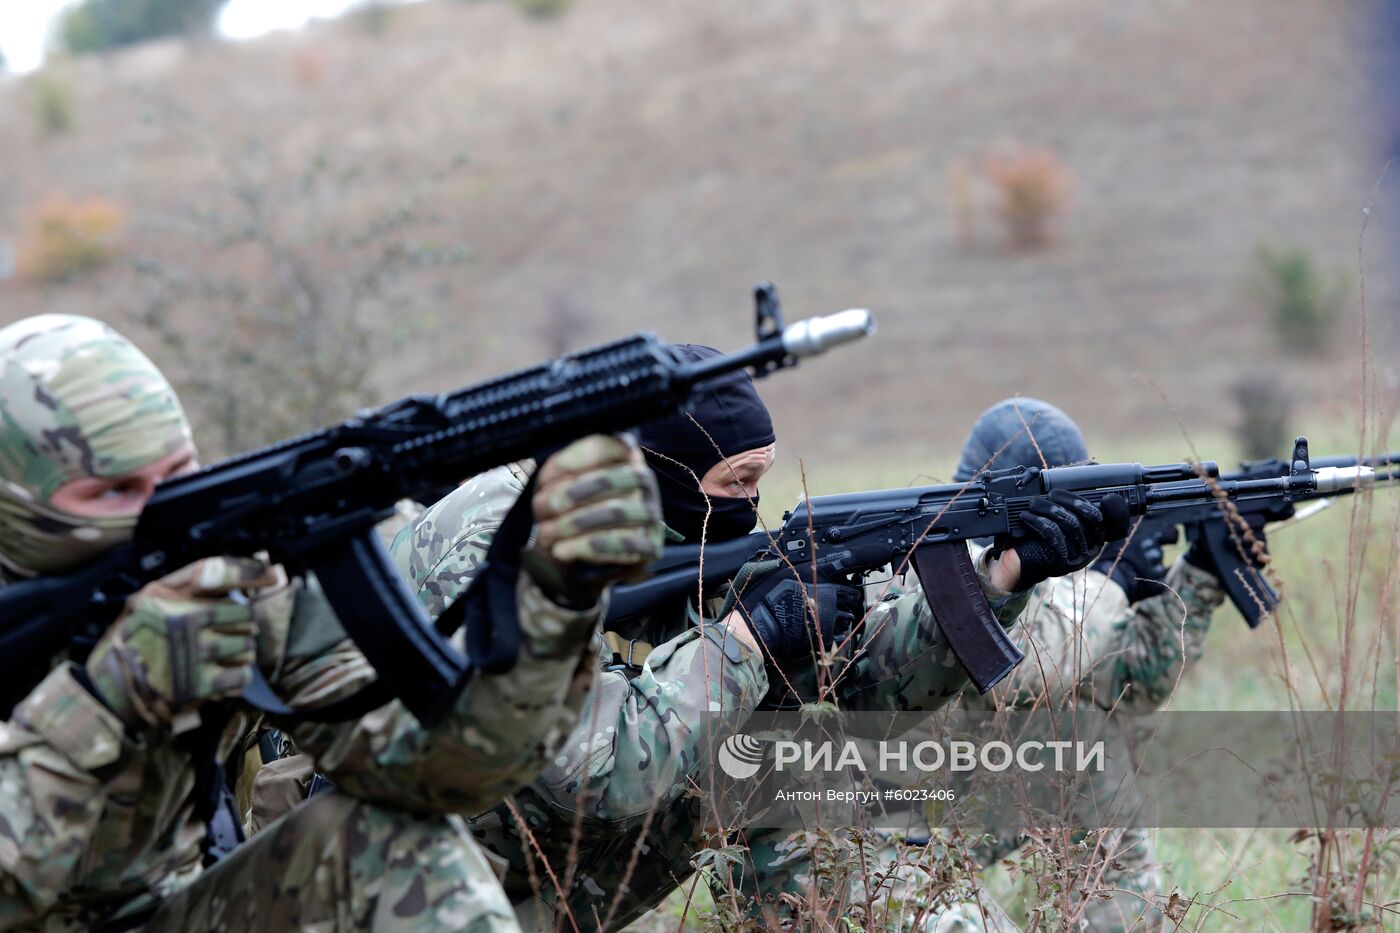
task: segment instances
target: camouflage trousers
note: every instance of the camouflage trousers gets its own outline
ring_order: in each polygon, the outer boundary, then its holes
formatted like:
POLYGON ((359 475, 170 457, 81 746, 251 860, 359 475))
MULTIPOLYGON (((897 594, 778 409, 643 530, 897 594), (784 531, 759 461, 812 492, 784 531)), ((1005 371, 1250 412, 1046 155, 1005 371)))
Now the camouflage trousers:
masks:
POLYGON ((449 816, 420 816, 332 792, 312 799, 264 830, 230 856, 169 899, 143 929, 150 931, 336 930, 421 931, 449 929, 486 933, 518 933, 513 913, 488 860, 469 837, 460 818, 449 816))

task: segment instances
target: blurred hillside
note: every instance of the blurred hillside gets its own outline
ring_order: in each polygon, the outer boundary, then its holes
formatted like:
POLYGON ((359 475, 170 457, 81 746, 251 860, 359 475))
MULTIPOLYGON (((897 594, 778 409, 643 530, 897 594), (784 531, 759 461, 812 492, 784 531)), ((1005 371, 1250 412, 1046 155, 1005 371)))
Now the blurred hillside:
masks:
MULTIPOLYGON (((298 274, 332 285, 376 261, 374 235, 463 253, 463 259, 394 265, 362 317, 326 324, 356 329, 381 348, 361 393, 381 399, 481 378, 553 353, 650 327, 669 339, 739 346, 751 331, 751 283, 777 281, 790 317, 866 305, 879 315, 878 337, 770 384, 787 466, 825 456, 948 461, 975 414, 998 397, 1018 392, 1055 398, 1099 436, 1178 435, 1174 419, 1147 380, 1157 383, 1193 432, 1215 435, 1236 418, 1226 390, 1240 375, 1274 367, 1307 405, 1297 424, 1310 431, 1349 417, 1360 373, 1355 284, 1361 215, 1380 171, 1369 140, 1363 31, 1358 5, 1054 0, 837 2, 717 0, 703 4, 581 0, 561 18, 531 21, 508 5, 440 0, 243 44, 154 44, 115 56, 53 65, 45 75, 0 82, 0 240, 22 241, 38 205, 54 198, 103 198, 122 214, 121 260, 60 282, 0 281, 0 324, 39 311, 73 311, 131 323, 151 301, 152 267, 256 284, 298 274), (1287 358, 1247 282, 1261 241, 1299 243, 1324 270, 1344 270, 1353 279, 1338 347, 1330 356, 1287 358), (1008 250, 983 158, 1021 146, 1049 150, 1064 167, 1070 196, 1047 249, 1019 254, 1008 250), (269 244, 307 244, 305 268, 280 269, 238 243, 228 228, 252 213, 265 219, 269 244), (39 101, 55 83, 71 111, 71 129, 45 129, 39 101), (310 165, 335 178, 307 181, 310 165)), ((259 321, 167 300, 168 323, 194 347, 259 342, 259 321)), ((1394 253, 1371 231, 1366 285, 1373 324, 1395 318, 1394 253)), ((156 358, 189 379, 191 371, 154 343, 156 358)), ((272 355, 267 368, 295 372, 298 358, 272 355)), ((329 285, 317 291, 332 308, 341 300, 329 285)))

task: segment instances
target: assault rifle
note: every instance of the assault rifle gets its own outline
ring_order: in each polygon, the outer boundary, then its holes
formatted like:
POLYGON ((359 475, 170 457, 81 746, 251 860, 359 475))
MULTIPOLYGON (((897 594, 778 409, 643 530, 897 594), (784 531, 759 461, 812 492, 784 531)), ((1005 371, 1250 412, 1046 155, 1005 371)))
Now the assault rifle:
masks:
MULTIPOLYGON (((1 700, 6 712, 38 683, 55 655, 66 649, 81 659, 140 587, 203 557, 266 554, 294 575, 314 572, 337 616, 378 674, 373 687, 316 713, 316 719, 348 719, 396 697, 426 726, 440 719, 474 670, 505 671, 515 662, 519 636, 514 594, 520 553, 530 530, 529 488, 512 509, 471 588, 435 621, 430 621, 393 566, 373 530, 404 497, 430 502, 467 477, 524 457, 541 456, 591 433, 620 431, 681 411, 696 389, 723 375, 750 367, 759 377, 873 332, 873 319, 865 310, 850 310, 785 326, 775 290, 765 283, 757 289, 756 343, 735 353, 689 364, 655 335, 644 333, 446 394, 413 396, 334 426, 235 458, 160 485, 142 512, 132 538, 75 573, 20 582, 0 588, 0 661, 6 674, 1 700), (468 657, 455 650, 448 638, 462 621, 467 627, 468 657)), ((288 712, 259 676, 244 699, 266 710, 288 712)))
MULTIPOLYGON (((1180 528, 1186 528, 1190 538, 1203 538, 1220 575, 1226 594, 1252 629, 1277 607, 1279 598, 1260 567, 1244 556, 1237 524, 1232 530, 1232 518, 1218 504, 1204 503, 1198 506, 1144 517, 1131 534, 1132 546, 1140 551, 1151 566, 1163 567, 1163 547, 1180 540, 1180 528)), ((1316 458, 1311 461, 1313 469, 1353 469, 1360 467, 1374 469, 1370 484, 1400 479, 1400 470, 1379 471, 1383 467, 1400 464, 1400 452, 1391 452, 1369 457, 1343 456, 1316 458)), ((1266 524, 1295 518, 1294 500, 1260 498, 1235 502, 1235 510, 1243 521, 1260 520, 1266 524)), ((1240 470, 1222 475, 1220 480, 1228 482, 1246 482, 1288 476, 1292 468, 1291 462, 1275 458, 1241 462, 1240 470)), ((1359 484, 1351 483, 1314 496, 1319 507, 1328 504, 1330 498, 1349 494, 1357 490, 1359 484)))
POLYGON ((609 629, 645 616, 687 594, 718 594, 750 561, 780 558, 802 567, 804 580, 813 563, 821 577, 860 583, 864 576, 888 565, 910 561, 936 608, 935 615, 950 646, 978 689, 984 693, 1014 669, 1023 656, 996 620, 981 590, 965 541, 1005 536, 1014 541, 1027 536, 1021 516, 1033 498, 1063 488, 1097 504, 1112 494, 1125 500, 1130 515, 1178 523, 1183 515, 1205 515, 1220 510, 1219 496, 1243 508, 1284 508, 1297 501, 1335 494, 1371 482, 1375 471, 1363 465, 1312 467, 1306 438, 1299 437, 1291 460, 1280 474, 1237 479, 1221 477, 1215 462, 1145 466, 1136 463, 1092 464, 1044 469, 1021 467, 986 474, 970 482, 812 497, 785 514, 781 528, 703 547, 704 581, 700 581, 701 545, 668 548, 647 581, 614 588, 607 623, 609 629))

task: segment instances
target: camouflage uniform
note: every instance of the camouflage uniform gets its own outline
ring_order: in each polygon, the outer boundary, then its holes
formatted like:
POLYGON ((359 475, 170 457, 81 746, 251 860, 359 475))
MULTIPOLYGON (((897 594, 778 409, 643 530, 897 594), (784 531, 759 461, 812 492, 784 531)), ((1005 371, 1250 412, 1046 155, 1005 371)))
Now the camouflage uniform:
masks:
MULTIPOLYGON (((687 793, 694 782, 703 788, 705 763, 699 753, 703 729, 718 717, 741 723, 767 694, 769 685, 762 658, 716 622, 700 622, 684 602, 619 634, 654 646, 638 668, 626 669, 609 649, 598 656, 602 673, 584 705, 582 719, 544 774, 513 798, 545 860, 524 839, 505 804, 470 820, 472 834, 511 865, 504 884, 526 927, 552 928, 557 881, 580 928, 597 927, 618 900, 609 927, 619 927, 644 913, 693 871, 692 862, 708 843, 704 801, 687 793)), ((873 606, 865 621, 866 636, 852 660, 837 673, 842 704, 863 709, 934 709, 959 692, 967 676, 945 644, 918 585, 873 606)), ((466 586, 505 509, 520 491, 524 469, 497 469, 464 486, 434 506, 396 541, 392 551, 430 612, 455 598, 466 586)), ((1012 623, 1026 598, 994 590, 982 573, 983 585, 1003 625, 1012 623)))
MULTIPOLYGON (((1168 591, 1130 606, 1122 589, 1101 572, 1088 569, 1035 586, 1017 632, 1027 659, 1007 678, 986 696, 965 690, 959 701, 969 710, 1064 708, 1068 703, 1142 713, 1157 709, 1170 695, 1185 666, 1200 658, 1213 613, 1225 598, 1218 578, 1179 559, 1166 578, 1168 591)), ((925 856, 896 833, 883 833, 875 857, 893 876, 885 895, 899 905, 884 912, 890 929, 904 929, 919 917, 918 929, 997 930, 1014 929, 992 902, 968 898, 970 879, 944 866, 945 885, 939 886, 927 865, 943 865, 948 859, 937 825, 929 828, 934 837, 925 856)), ((1148 909, 1147 897, 1162 893, 1151 835, 1141 828, 1125 827, 1107 830, 1090 843, 1097 848, 1093 888, 1121 892, 1109 899, 1089 899, 1082 914, 1094 933, 1160 928, 1162 914, 1148 909)), ((749 834, 751 876, 742 887, 747 895, 772 900, 787 892, 800 895, 811 888, 811 859, 802 847, 775 830, 749 834)), ((1107 769, 1098 779, 1116 787, 1132 774, 1131 754, 1117 729, 1104 737, 1109 743, 1107 769)), ((1016 834, 1007 834, 975 850, 976 863, 988 866, 1014 853, 1023 842, 1016 834)), ((849 898, 854 904, 865 901, 862 878, 849 898)))
MULTIPOLYGON (((1214 575, 1179 558, 1166 577, 1167 591, 1129 606, 1122 588, 1094 569, 1046 582, 1035 589, 1022 629, 1026 661, 990 695, 965 697, 967 708, 1057 709, 1074 702, 1081 707, 1144 713, 1156 710, 1170 697, 1186 666, 1200 659, 1214 612, 1224 601, 1224 589, 1214 575)), ((1163 894, 1152 836, 1143 828, 1128 826, 1106 830, 1094 840, 1092 888, 1117 892, 1110 899, 1090 898, 1084 906, 1083 918, 1094 933, 1161 929, 1165 918, 1148 900, 1163 894)), ((1121 731, 1110 718, 1105 738, 1109 743, 1106 771, 1096 778, 1112 787, 1129 786, 1135 766, 1121 731)), ((988 865, 1011 854, 1021 843, 1015 838, 998 840, 979 851, 981 861, 988 865)))
MULTIPOLYGON (((426 730, 396 701, 355 722, 336 724, 282 724, 341 790, 302 808, 206 874, 200 869, 203 828, 192 818, 195 771, 175 729, 133 730, 89 690, 86 671, 72 662, 58 663, 0 727, 0 929, 91 930, 111 920, 139 915, 166 900, 148 928, 515 929, 515 922, 484 858, 452 813, 479 811, 535 776, 571 726, 591 678, 599 608, 564 610, 523 575, 518 588, 524 643, 521 661, 509 674, 477 677, 438 726, 426 730)), ((47 503, 52 491, 74 476, 118 476, 176 449, 189 438, 172 391, 149 362, 104 325, 86 319, 46 317, 0 330, 0 552, 11 577, 42 570, 65 547, 112 543, 130 532, 131 520, 92 527, 47 503)), ((316 707, 357 691, 374 679, 373 670, 343 631, 314 585, 282 581, 249 593, 258 626, 257 661, 276 691, 294 707, 316 707)), ((148 589, 132 598, 127 611, 177 615, 192 597, 187 574, 172 576, 158 605, 148 589)), ((214 561, 202 564, 198 575, 220 571, 214 561)), ((225 734, 225 747, 241 728, 236 722, 225 734)))

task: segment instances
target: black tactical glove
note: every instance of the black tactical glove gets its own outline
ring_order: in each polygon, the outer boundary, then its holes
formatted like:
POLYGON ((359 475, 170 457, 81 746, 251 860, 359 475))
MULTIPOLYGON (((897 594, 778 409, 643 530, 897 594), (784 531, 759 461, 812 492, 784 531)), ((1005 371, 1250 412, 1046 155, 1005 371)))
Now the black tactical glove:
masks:
POLYGON ((1028 533, 1024 539, 998 538, 995 544, 994 556, 1008 549, 1015 549, 1021 563, 1018 589, 1024 590, 1051 577, 1066 575, 1085 567, 1098 555, 1105 541, 1122 539, 1128 531, 1128 508, 1123 499, 1116 495, 1105 496, 1099 508, 1086 500, 1065 490, 1053 490, 1046 496, 1036 496, 1021 517, 1028 533))
POLYGON ((739 611, 764 651, 768 663, 784 671, 789 671, 793 662, 814 659, 819 646, 829 650, 837 640, 849 632, 862 615, 864 608, 863 593, 859 587, 847 583, 822 580, 813 585, 810 566, 798 565, 796 576, 791 568, 784 566, 750 586, 739 600, 739 611))
MULTIPOLYGON (((1129 539, 1107 544, 1091 568, 1107 575, 1124 590, 1130 604, 1162 593, 1166 574, 1162 549, 1164 541, 1140 531, 1129 539)), ((1176 532, 1173 528, 1172 532, 1174 542, 1176 532)))
POLYGON ((1267 543, 1265 529, 1268 519, 1266 515, 1239 513, 1250 532, 1246 535, 1237 518, 1224 516, 1211 522, 1201 522, 1187 527, 1186 531, 1190 546, 1184 555, 1187 562, 1218 577, 1223 575, 1210 549, 1207 539, 1208 533, 1225 534, 1225 547, 1233 554, 1238 554, 1255 569, 1262 568, 1267 561, 1267 543), (1208 528, 1212 524, 1218 525, 1214 529, 1208 528))

